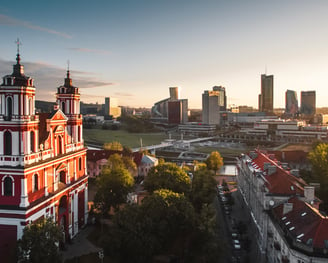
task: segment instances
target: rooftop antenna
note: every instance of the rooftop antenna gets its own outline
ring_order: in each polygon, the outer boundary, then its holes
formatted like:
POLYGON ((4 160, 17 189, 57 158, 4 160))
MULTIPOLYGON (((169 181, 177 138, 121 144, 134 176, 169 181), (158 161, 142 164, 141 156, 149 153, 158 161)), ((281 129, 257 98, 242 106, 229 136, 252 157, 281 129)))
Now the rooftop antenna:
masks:
POLYGON ((15 43, 17 44, 17 54, 19 54, 19 48, 21 44, 22 46, 22 44, 19 39, 18 37, 15 43))
POLYGON ((265 75, 267 75, 267 65, 265 65, 265 75))
POLYGON ((67 60, 67 71, 69 71, 70 62, 71 61, 67 60))

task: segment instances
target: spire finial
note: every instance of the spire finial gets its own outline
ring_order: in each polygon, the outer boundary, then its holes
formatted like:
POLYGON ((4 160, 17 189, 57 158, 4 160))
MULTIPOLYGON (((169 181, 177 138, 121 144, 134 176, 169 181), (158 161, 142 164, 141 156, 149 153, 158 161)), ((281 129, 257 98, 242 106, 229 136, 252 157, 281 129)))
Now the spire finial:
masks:
POLYGON ((21 44, 22 46, 22 44, 19 39, 18 37, 15 43, 17 44, 17 54, 19 54, 19 48, 21 44))
POLYGON ((67 60, 67 71, 69 71, 70 61, 71 60, 67 60))

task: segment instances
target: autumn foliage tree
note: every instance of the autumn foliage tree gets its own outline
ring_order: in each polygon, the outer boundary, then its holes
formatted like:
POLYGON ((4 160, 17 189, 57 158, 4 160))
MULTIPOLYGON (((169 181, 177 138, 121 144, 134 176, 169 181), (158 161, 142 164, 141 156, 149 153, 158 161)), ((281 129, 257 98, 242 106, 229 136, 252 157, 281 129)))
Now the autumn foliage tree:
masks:
POLYGON ((210 155, 206 160, 205 162, 209 170, 213 170, 215 174, 216 174, 223 165, 223 159, 220 154, 219 152, 215 151, 210 154, 210 155))

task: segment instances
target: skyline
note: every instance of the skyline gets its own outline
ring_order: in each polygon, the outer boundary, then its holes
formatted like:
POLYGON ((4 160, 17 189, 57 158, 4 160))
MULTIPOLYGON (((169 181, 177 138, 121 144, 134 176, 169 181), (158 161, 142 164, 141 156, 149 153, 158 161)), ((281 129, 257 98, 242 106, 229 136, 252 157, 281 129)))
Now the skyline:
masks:
POLYGON ((104 1, 94 1, 92 6, 88 1, 60 1, 45 3, 40 1, 26 2, 3 1, 0 5, 0 24, 2 39, 1 43, 0 68, 1 77, 11 73, 16 56, 16 46, 15 41, 18 37, 23 44, 20 48, 21 62, 24 66, 26 75, 33 77, 37 91, 36 99, 54 101, 56 89, 65 79, 68 59, 74 86, 80 87, 81 101, 88 103, 93 102, 104 103, 104 97, 118 97, 119 105, 135 107, 151 107, 155 102, 169 97, 169 87, 177 86, 181 88, 181 98, 188 99, 189 108, 201 108, 202 94, 205 90, 211 90, 213 86, 225 86, 227 96, 227 104, 258 106, 258 95, 261 91, 261 74, 274 75, 274 108, 285 108, 285 90, 295 90, 300 98, 300 91, 316 90, 317 108, 326 106, 325 101, 328 97, 326 77, 328 70, 328 32, 327 2, 318 0, 312 2, 299 0, 275 1, 233 1, 153 1, 147 0, 131 1, 104 1))

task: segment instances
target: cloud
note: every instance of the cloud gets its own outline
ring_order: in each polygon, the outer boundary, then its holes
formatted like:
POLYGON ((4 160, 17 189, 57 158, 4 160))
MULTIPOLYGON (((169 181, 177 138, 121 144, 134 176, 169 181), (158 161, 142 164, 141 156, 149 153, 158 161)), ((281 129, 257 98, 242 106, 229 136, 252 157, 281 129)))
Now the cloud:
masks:
MULTIPOLYGON (((25 71, 25 75, 32 77, 34 80, 34 84, 36 88, 36 97, 43 100, 54 101, 55 99, 56 88, 64 84, 64 80, 66 77, 66 69, 45 63, 41 62, 21 62, 24 66, 25 71)), ((105 81, 97 77, 98 75, 93 72, 78 71, 70 70, 72 81, 74 86, 84 89, 90 88, 92 89, 100 87, 107 86, 117 85, 116 83, 105 81)), ((6 61, 0 58, 0 78, 6 75, 11 74, 13 70, 12 67, 15 62, 6 61)), ((97 95, 93 95, 100 98, 105 96, 97 95)), ((2 82, 0 79, 0 85, 2 82)), ((82 94, 85 92, 81 92, 82 94)))
POLYGON ((118 92, 113 93, 117 96, 126 97, 130 97, 134 96, 134 95, 130 93, 118 92))
POLYGON ((107 55, 111 53, 105 50, 96 49, 80 48, 69 48, 67 49, 71 50, 84 53, 94 53, 98 54, 107 55))
POLYGON ((51 34, 57 35, 66 38, 71 38, 73 37, 65 33, 57 31, 47 28, 36 25, 33 24, 29 22, 16 19, 12 17, 1 14, 0 15, 0 25, 14 26, 23 27, 34 30, 39 31, 45 32, 51 34))

